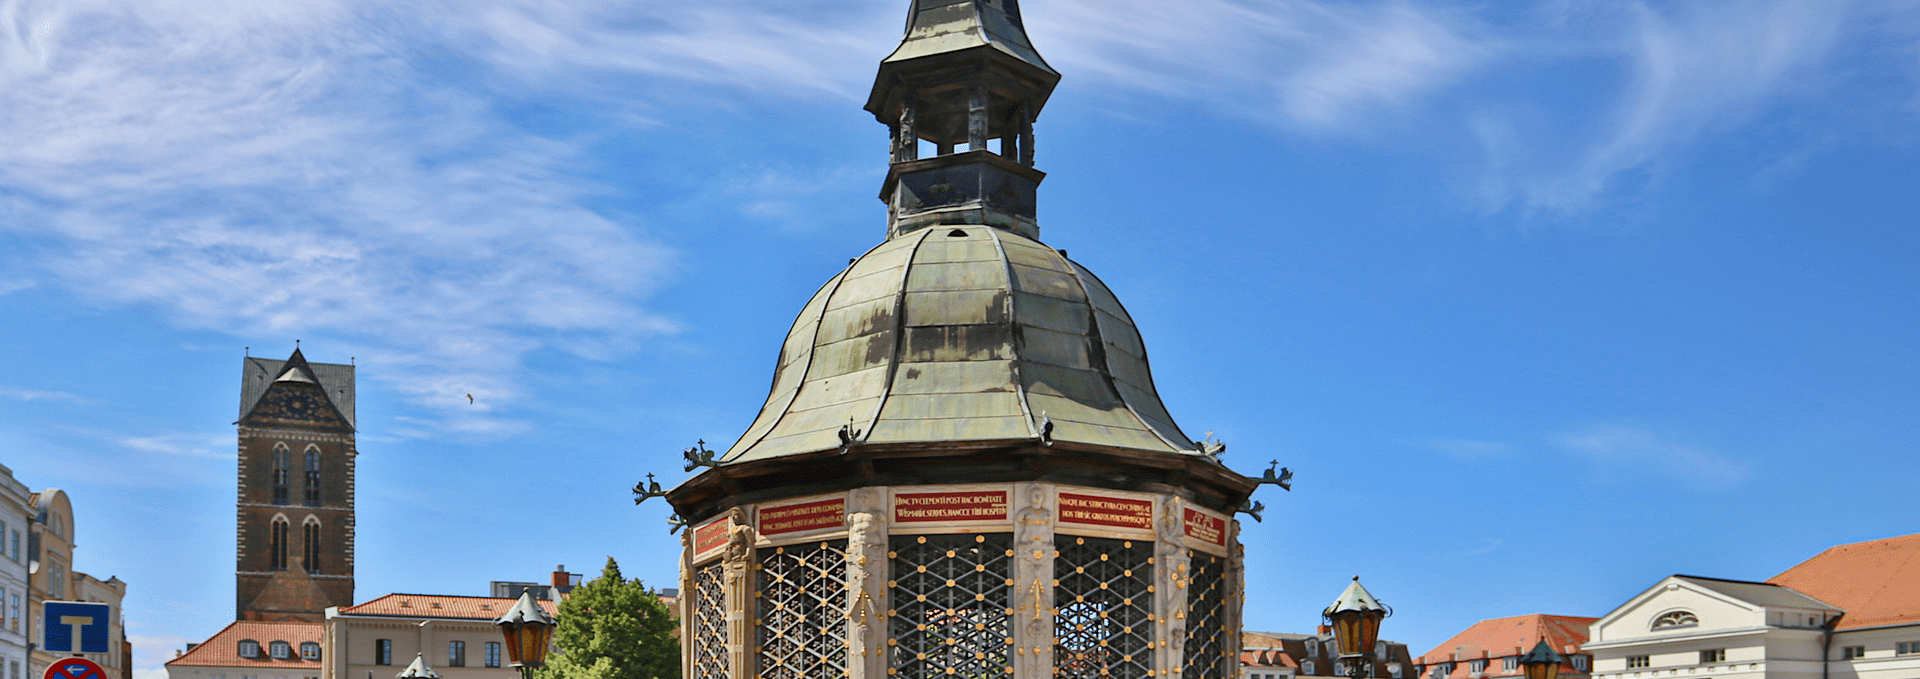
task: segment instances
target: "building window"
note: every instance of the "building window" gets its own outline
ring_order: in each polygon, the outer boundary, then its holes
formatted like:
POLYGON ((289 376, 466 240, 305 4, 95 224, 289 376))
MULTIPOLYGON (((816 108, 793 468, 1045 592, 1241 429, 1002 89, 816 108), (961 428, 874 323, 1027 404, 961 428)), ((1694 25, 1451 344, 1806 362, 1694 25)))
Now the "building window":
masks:
POLYGON ((1681 610, 1664 613, 1655 618, 1651 625, 1651 630, 1697 626, 1698 622, 1697 616, 1689 611, 1681 610))
POLYGON ((241 640, 238 644, 238 654, 244 658, 258 658, 260 655, 260 647, 258 642, 253 640, 241 640))
POLYGON ((1843 654, 1843 660, 1849 660, 1859 658, 1864 656, 1864 646, 1847 646, 1842 648, 1843 654))
POLYGON ((448 667, 465 667, 465 641, 449 641, 448 658, 448 667))
POLYGON ((1390 672, 1392 679, 1404 679, 1404 666, 1398 663, 1395 663, 1390 666, 1390 672))
POLYGON ((1503 671, 1513 671, 1517 669, 1518 663, 1518 656, 1509 656, 1503 658, 1503 663, 1502 665, 1503 671))
POLYGON ((1725 649, 1710 649, 1699 651, 1699 662, 1703 664, 1725 662, 1725 649))
POLYGON ((1487 660, 1483 659, 1478 659, 1470 662, 1470 673, 1475 675, 1482 674, 1485 672, 1487 664, 1487 660))
POLYGON ((291 658, 291 647, 289 643, 284 641, 274 641, 269 643, 269 651, 272 658, 277 659, 287 659, 291 658))
POLYGON ((1314 661, 1308 660, 1301 663, 1301 673, 1307 675, 1313 675, 1315 672, 1314 665, 1314 661))
POLYGON ((50 565, 50 574, 48 586, 50 596, 57 601, 67 598, 66 585, 66 574, 63 565, 53 561, 50 565))
POLYGON ((1588 671, 1588 656, 1582 655, 1573 655, 1571 658, 1572 665, 1575 670, 1580 672, 1584 672, 1588 671))
POLYGON ((890 538, 890 564, 897 579, 889 583, 898 615, 890 618, 891 635, 898 645, 889 646, 891 668, 904 677, 930 677, 940 674, 979 677, 1002 673, 1013 656, 1013 648, 1001 640, 1012 637, 1012 537, 1010 533, 974 535, 895 535, 890 538))
MULTIPOLYGON (((1905 655, 1920 654, 1920 641, 1912 642, 1901 642, 1896 645, 1896 655, 1905 655)), ((18 600, 16 597, 16 610, 18 600)))
POLYGON ((309 448, 305 453, 305 505, 310 506, 320 506, 320 468, 319 464, 320 450, 309 448))
POLYGON ((9 597, 9 613, 11 621, 10 628, 16 632, 20 631, 22 616, 22 598, 20 594, 11 594, 9 597))
POLYGON ((1627 668, 1631 669, 1646 668, 1650 666, 1650 656, 1644 655, 1628 656, 1626 659, 1627 668))
POLYGON ((315 642, 302 642, 301 647, 301 655, 304 659, 311 660, 319 660, 321 656, 321 645, 315 642))
POLYGON ((822 677, 846 675, 845 653, 821 654, 814 649, 847 647, 845 606, 846 596, 845 541, 831 541, 814 544, 800 544, 759 550, 758 590, 754 595, 761 623, 758 651, 762 666, 781 668, 779 676, 822 677))
POLYGON ((375 655, 374 662, 378 665, 392 665, 392 641, 388 639, 378 639, 375 643, 375 655))
POLYGON ((284 517, 277 517, 271 522, 270 541, 270 570, 283 571, 287 569, 288 559, 288 523, 284 517))
POLYGON ((320 569, 320 525, 312 516, 303 524, 303 567, 310 573, 317 573, 320 569))
POLYGON ((1153 595, 1149 590, 1153 582, 1153 542, 1059 535, 1055 536, 1054 597, 1056 640, 1054 644, 1055 667, 1075 669, 1073 676, 1153 677, 1153 595))
POLYGON ((289 451, 283 447, 276 447, 273 452, 272 459, 273 466, 272 471, 273 494, 272 501, 274 505, 286 505, 288 501, 288 457, 289 451))
POLYGON ((22 558, 21 554, 22 550, 22 533, 18 530, 13 530, 11 537, 11 555, 14 560, 18 561, 22 558))
POLYGON ((501 644, 498 642, 487 642, 485 645, 485 666, 489 668, 497 668, 501 666, 501 644))

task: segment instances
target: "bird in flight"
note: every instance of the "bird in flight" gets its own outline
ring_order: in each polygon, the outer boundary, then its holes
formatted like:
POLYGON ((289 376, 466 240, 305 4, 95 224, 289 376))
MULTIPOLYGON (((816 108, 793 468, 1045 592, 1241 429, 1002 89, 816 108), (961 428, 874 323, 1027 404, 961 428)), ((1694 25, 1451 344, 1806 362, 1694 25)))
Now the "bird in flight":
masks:
POLYGON ((474 404, 474 398, 472 394, 469 393, 464 395, 468 398, 470 404, 474 404))

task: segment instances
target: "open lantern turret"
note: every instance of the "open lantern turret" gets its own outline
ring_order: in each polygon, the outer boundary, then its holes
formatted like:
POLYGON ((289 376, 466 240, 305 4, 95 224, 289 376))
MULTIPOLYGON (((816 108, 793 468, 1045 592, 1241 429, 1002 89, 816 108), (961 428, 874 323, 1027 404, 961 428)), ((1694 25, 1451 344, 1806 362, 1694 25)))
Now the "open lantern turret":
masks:
POLYGON ((726 450, 688 449, 688 471, 706 468, 672 490, 636 487, 637 500, 663 495, 686 525, 681 588, 685 676, 691 679, 1041 677, 1225 679, 1236 676, 1242 571, 1235 516, 1261 482, 1286 486, 1290 473, 1252 480, 1221 465, 1222 443, 1193 441, 1175 424, 1154 387, 1141 334, 1113 292, 1087 269, 1037 239, 1032 123, 1059 77, 1029 44, 1015 0, 913 0, 904 42, 883 61, 867 108, 893 131, 892 164, 881 195, 890 208, 886 239, 829 280, 804 307, 782 346, 768 400, 742 436, 726 450))

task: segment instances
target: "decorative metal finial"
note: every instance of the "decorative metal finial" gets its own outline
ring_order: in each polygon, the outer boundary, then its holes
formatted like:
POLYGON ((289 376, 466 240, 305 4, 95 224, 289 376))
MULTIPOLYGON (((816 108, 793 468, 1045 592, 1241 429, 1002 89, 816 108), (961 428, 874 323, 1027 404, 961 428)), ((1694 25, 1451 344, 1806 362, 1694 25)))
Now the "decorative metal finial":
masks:
POLYGON ((1257 523, 1263 521, 1262 513, 1265 509, 1264 503, 1250 499, 1238 509, 1237 512, 1247 514, 1253 518, 1257 523))
POLYGON ((1279 486, 1284 490, 1290 491, 1293 474, 1289 469, 1278 466, 1278 460, 1271 460, 1271 466, 1257 482, 1259 484, 1270 484, 1279 486))
POLYGON ((684 470, 689 472, 701 467, 712 467, 716 466, 714 459, 715 452, 705 447, 703 439, 697 441, 696 446, 688 448, 683 451, 683 457, 688 461, 684 470))
POLYGON ((655 479, 655 474, 647 473, 647 483, 637 483, 633 490, 636 496, 635 501, 636 505, 654 497, 664 497, 667 493, 655 479))

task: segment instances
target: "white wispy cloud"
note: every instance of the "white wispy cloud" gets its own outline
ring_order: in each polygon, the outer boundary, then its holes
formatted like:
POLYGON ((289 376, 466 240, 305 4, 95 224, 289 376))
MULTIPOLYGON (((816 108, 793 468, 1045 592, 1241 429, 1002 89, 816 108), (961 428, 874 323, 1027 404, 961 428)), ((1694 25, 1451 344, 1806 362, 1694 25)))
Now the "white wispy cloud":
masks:
POLYGON ((120 446, 144 453, 228 460, 236 459, 232 434, 188 434, 174 433, 120 438, 118 442, 120 446))
POLYGON ((1425 440, 1425 445, 1437 451, 1461 458, 1478 458, 1501 457, 1511 455, 1515 449, 1513 445, 1504 442, 1466 439, 1441 438, 1425 440))
POLYGON ((1585 98, 1604 118, 1591 130, 1530 123, 1506 112, 1516 101, 1526 108, 1537 104, 1540 96, 1527 92, 1501 92, 1501 101, 1487 100, 1466 121, 1488 159, 1480 196, 1491 210, 1515 204, 1530 212, 1561 214, 1589 211, 1628 185, 1657 179, 1707 135, 1736 131, 1777 105, 1817 92, 1823 65, 1850 32, 1862 31, 1852 0, 1771 0, 1750 2, 1597 5, 1575 4, 1577 11, 1556 16, 1556 21, 1576 23, 1584 32, 1565 34, 1572 47, 1536 40, 1523 54, 1539 61, 1592 59, 1619 64, 1629 76, 1621 86, 1597 79, 1585 98))
POLYGON ((0 386, 0 396, 25 401, 47 401, 86 402, 87 399, 68 392, 52 390, 37 390, 12 387, 0 386))
POLYGON ((1245 1, 1199 0, 1177 3, 1126 0, 1111 2, 1032 3, 1024 8, 1042 53, 1058 68, 1078 78, 1098 78, 1099 87, 1193 99, 1225 111, 1306 131, 1361 132, 1382 116, 1395 116, 1450 84, 1500 51, 1499 45, 1463 16, 1409 3, 1329 3, 1288 0, 1245 1))
POLYGON ((1691 485, 1714 487, 1727 487, 1743 480, 1750 474, 1747 465, 1739 460, 1725 454, 1696 446, 1674 442, 1647 430, 1625 427, 1604 427, 1559 437, 1557 443, 1565 449, 1597 461, 1635 471, 1655 474, 1691 485))
POLYGON ((589 355, 619 353, 639 338, 675 328, 641 303, 671 269, 674 255, 629 223, 618 223, 583 205, 608 191, 568 171, 587 143, 535 135, 489 112, 488 93, 435 77, 413 60, 422 17, 396 17, 374 5, 346 2, 116 2, 0 0, 0 108, 7 111, 8 140, 0 145, 0 225, 28 245, 8 269, 71 289, 100 304, 154 306, 179 326, 262 336, 326 338, 382 365, 393 386, 420 403, 442 406, 472 429, 487 409, 452 410, 463 393, 486 394, 491 404, 513 401, 521 392, 514 367, 525 353, 547 346, 589 355))

